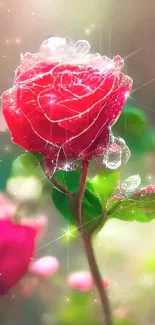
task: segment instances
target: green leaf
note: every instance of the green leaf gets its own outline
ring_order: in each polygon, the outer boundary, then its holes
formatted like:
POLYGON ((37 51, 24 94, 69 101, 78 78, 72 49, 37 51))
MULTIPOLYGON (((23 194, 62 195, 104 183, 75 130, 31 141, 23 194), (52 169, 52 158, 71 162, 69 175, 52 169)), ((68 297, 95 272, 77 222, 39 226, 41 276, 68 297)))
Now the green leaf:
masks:
POLYGON ((154 219, 155 217, 155 189, 153 186, 149 186, 145 188, 140 190, 140 191, 125 199, 118 199, 114 198, 114 203, 111 199, 107 208, 107 214, 112 218, 114 218, 126 221, 148 222, 154 219))
POLYGON ((144 112, 140 109, 139 108, 126 105, 124 108, 122 113, 120 117, 114 127, 115 132, 119 134, 119 136, 123 137, 129 135, 129 137, 138 138, 140 138, 143 134, 147 127, 148 126, 147 123, 146 117, 144 112))
POLYGON ((73 171, 65 171, 61 170, 56 172, 54 175, 55 180, 60 184, 70 191, 72 193, 76 193, 79 187, 81 175, 80 173, 80 169, 79 168, 73 171))
POLYGON ((45 176, 43 171, 41 167, 38 163, 38 159, 36 155, 37 154, 30 153, 26 153, 22 155, 21 155, 15 159, 12 165, 12 171, 11 175, 12 177, 27 176, 33 175, 34 176, 41 178, 45 176))
POLYGON ((94 189, 94 190, 99 196, 101 200, 103 208, 104 207, 105 207, 107 201, 115 191, 117 184, 120 178, 120 174, 118 171, 112 172, 107 172, 104 170, 105 171, 100 171, 96 176, 90 179, 89 180, 94 189))
MULTIPOLYGON (((102 218, 102 205, 99 197, 98 197, 89 181, 87 181, 86 186, 86 188, 82 204, 82 215, 84 224, 86 228, 92 229, 96 228, 102 218)), ((52 198, 55 205, 58 210, 65 218, 68 222, 74 225, 78 225, 77 224, 76 220, 71 210, 71 206, 69 198, 67 195, 54 188, 52 191, 52 198)))
POLYGON ((22 162, 21 161, 20 156, 18 157, 13 161, 12 165, 12 169, 11 176, 14 177, 25 176, 29 176, 30 174, 23 166, 22 162))
POLYGON ((52 193, 52 198, 55 205, 57 209, 64 217, 70 224, 76 225, 76 221, 73 215, 71 210, 71 206, 68 195, 65 194, 61 192, 55 188, 53 188, 52 193))
POLYGON ((145 272, 147 272, 151 274, 155 274, 155 251, 151 252, 151 253, 144 262, 144 268, 145 272))
POLYGON ((99 325, 99 323, 97 315, 95 312, 95 306, 93 306, 93 297, 91 293, 87 293, 75 291, 74 290, 67 300, 59 310, 58 317, 58 321, 63 324, 66 325, 79 325, 80 323, 85 325, 89 325, 91 324, 95 325, 99 325))
POLYGON ((134 319, 128 318, 124 318, 122 319, 114 319, 114 325, 136 325, 133 320, 134 319))
POLYGON ((82 216, 84 225, 87 230, 87 228, 92 229, 96 229, 96 228, 102 220, 103 219, 102 214, 102 205, 100 199, 96 194, 96 193, 91 191, 87 188, 86 188, 83 200, 82 207, 82 216))
POLYGON ((153 139, 152 134, 149 128, 148 122, 146 118, 145 113, 140 109, 139 108, 126 105, 120 117, 117 122, 113 127, 114 134, 115 134, 122 137, 126 142, 132 153, 133 154, 137 155, 139 154, 143 154, 145 150, 146 151, 151 150, 153 145, 153 139))
POLYGON ((41 169, 40 165, 38 163, 40 160, 40 156, 38 153, 37 155, 34 153, 26 153, 24 154, 19 157, 21 161, 23 168, 28 172, 32 174, 36 171, 36 167, 38 169, 41 169))

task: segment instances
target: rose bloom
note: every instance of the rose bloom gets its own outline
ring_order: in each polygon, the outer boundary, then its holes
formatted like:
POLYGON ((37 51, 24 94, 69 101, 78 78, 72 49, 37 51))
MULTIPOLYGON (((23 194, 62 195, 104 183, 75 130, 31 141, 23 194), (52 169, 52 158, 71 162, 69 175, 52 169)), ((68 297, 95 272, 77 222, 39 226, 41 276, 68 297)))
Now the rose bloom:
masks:
POLYGON ((38 53, 34 54, 27 53, 21 57, 22 61, 16 72, 12 88, 2 95, 2 105, 3 113, 9 128, 12 134, 12 141, 29 151, 40 153, 44 156, 48 166, 59 168, 64 168, 65 164, 74 162, 78 160, 91 159, 98 156, 103 155, 109 143, 109 138, 111 126, 115 123, 121 112, 124 104, 131 90, 132 82, 131 78, 122 73, 123 61, 121 57, 117 56, 112 59, 106 57, 99 54, 89 54, 90 46, 88 42, 83 40, 74 43, 63 38, 51 37, 43 42, 38 53))

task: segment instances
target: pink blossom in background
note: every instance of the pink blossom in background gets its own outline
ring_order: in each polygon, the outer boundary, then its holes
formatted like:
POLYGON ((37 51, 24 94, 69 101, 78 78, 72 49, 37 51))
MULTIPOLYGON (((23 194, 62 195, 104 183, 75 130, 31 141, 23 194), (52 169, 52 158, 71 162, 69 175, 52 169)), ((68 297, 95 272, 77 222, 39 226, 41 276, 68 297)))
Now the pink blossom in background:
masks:
POLYGON ((39 216, 35 218, 25 218, 21 220, 21 223, 25 225, 32 226, 30 227, 35 227, 37 231, 37 234, 42 236, 44 233, 45 232, 48 221, 47 217, 45 216, 39 216))
POLYGON ((27 276, 25 276, 19 284, 18 292, 19 292, 21 297, 28 297, 32 295, 38 287, 40 282, 40 279, 36 276, 32 276, 27 274, 27 276))
POLYGON ((37 218, 27 218, 17 222, 13 218, 17 208, 17 205, 15 204, 4 195, 0 192, 0 295, 6 295, 10 289, 17 284, 28 271, 31 262, 35 255, 36 238, 43 233, 47 224, 47 220, 46 216, 42 216, 37 218))
POLYGON ((1 110, 0 111, 0 132, 5 132, 8 128, 5 120, 1 110))
POLYGON ((16 208, 16 204, 14 203, 5 196, 4 194, 0 193, 0 219, 8 217, 11 217, 15 211, 17 207, 16 208))
POLYGON ((110 281, 106 279, 103 279, 102 282, 102 286, 103 284, 104 288, 109 288, 110 286, 110 281))
MULTIPOLYGON (((94 286, 93 279, 90 272, 86 271, 79 271, 81 272, 76 272, 72 273, 68 276, 67 281, 68 286, 72 288, 80 291, 85 292, 92 290, 94 286)), ((103 285, 105 288, 109 287, 110 283, 108 280, 103 280, 103 285)))
POLYGON ((83 271, 79 272, 75 272, 70 274, 67 279, 68 286, 74 289, 75 289, 86 292, 91 290, 93 287, 93 281, 92 277, 90 273, 86 271, 83 271))
POLYGON ((35 240, 37 233, 36 229, 25 225, 21 225, 20 223, 13 223, 9 217, 4 219, 0 219, 0 295, 5 295, 12 287, 18 283, 23 276, 27 273, 29 265, 35 253, 35 240))
POLYGON ((49 276, 57 272, 59 268, 59 264, 58 260, 54 257, 49 256, 45 256, 31 263, 30 268, 29 266, 29 271, 37 275, 42 276, 49 276))

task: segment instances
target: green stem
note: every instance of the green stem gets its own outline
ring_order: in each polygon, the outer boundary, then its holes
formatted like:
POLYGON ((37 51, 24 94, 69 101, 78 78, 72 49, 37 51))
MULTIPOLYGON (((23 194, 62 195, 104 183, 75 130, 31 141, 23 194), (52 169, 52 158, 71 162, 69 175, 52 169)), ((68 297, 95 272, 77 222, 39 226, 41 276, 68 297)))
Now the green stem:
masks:
POLYGON ((79 190, 76 195, 75 198, 74 202, 73 211, 76 217, 81 234, 84 245, 85 250, 91 272, 99 295, 102 307, 104 320, 104 325, 112 325, 112 321, 110 307, 106 291, 103 285, 103 280, 98 267, 94 253, 92 245, 92 235, 89 231, 85 231, 84 229, 84 225, 82 219, 82 200, 84 195, 89 164, 87 160, 86 159, 83 163, 81 180, 79 190))
POLYGON ((83 236, 82 234, 85 249, 89 265, 94 281, 97 290, 99 295, 103 312, 104 322, 105 325, 112 325, 111 311, 107 294, 103 284, 103 279, 100 273, 96 260, 92 244, 92 237, 89 233, 85 232, 83 232, 83 236))

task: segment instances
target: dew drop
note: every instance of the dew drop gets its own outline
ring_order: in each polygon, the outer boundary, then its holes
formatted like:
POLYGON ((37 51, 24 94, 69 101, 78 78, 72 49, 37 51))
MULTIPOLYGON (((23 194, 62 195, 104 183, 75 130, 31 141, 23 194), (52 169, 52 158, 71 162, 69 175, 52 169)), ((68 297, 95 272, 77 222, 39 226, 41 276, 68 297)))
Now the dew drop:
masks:
POLYGON ((110 169, 114 170, 125 164, 126 164, 129 159, 131 154, 130 151, 125 142, 122 138, 119 137, 117 138, 112 135, 111 136, 111 142, 103 158, 103 162, 106 167, 110 169))
POLYGON ((139 175, 138 174, 136 175, 131 176, 122 182, 120 188, 121 186, 121 192, 126 193, 132 193, 139 187, 141 183, 141 179, 139 175))
POLYGON ((66 162, 62 167, 61 169, 65 171, 73 171, 75 169, 75 165, 74 167, 73 163, 66 162))

